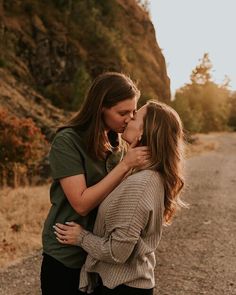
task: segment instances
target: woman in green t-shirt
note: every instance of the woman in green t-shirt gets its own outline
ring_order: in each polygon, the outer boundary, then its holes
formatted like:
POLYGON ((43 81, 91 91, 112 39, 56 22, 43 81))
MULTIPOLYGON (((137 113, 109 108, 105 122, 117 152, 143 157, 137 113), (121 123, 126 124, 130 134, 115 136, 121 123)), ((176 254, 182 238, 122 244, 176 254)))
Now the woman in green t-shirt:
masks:
POLYGON ((152 295, 154 291, 155 281, 154 271, 155 267, 155 252, 161 237, 163 223, 170 224, 177 207, 184 205, 178 197, 184 185, 182 173, 183 160, 182 156, 183 138, 183 130, 181 121, 177 113, 168 105, 155 101, 150 101, 138 110, 133 120, 129 122, 122 136, 128 143, 132 143, 136 137, 141 137, 140 145, 146 145, 150 151, 150 159, 146 166, 136 169, 118 185, 100 205, 94 227, 93 232, 84 229, 78 224, 71 222, 54 226, 58 240, 64 245, 68 244, 81 246, 88 254, 85 264, 82 269, 80 280, 80 288, 89 292, 100 284, 100 288, 96 288, 96 294, 103 295, 152 295))
POLYGON ((147 163, 149 154, 147 147, 135 147, 138 141, 136 140, 121 159, 122 148, 119 134, 123 132, 129 122, 135 114, 140 93, 136 86, 130 78, 123 74, 114 72, 108 72, 98 76, 93 82, 88 92, 83 105, 78 113, 64 125, 59 128, 53 141, 49 155, 49 159, 53 181, 50 190, 51 207, 45 222, 42 235, 43 251, 43 259, 41 269, 41 289, 43 295, 63 294, 67 295, 82 294, 78 289, 80 270, 86 258, 86 252, 80 247, 60 244, 55 237, 53 227, 54 223, 63 223, 67 221, 75 221, 88 230, 92 230, 96 216, 96 208, 121 181, 132 168, 136 168, 147 163))

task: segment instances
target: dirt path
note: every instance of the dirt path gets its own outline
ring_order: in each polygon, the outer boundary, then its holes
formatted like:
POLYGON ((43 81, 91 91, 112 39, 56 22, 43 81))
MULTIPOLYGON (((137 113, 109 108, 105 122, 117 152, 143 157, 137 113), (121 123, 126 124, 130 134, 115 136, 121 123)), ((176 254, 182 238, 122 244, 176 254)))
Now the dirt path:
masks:
POLYGON ((205 140, 213 141, 217 142, 217 147, 215 151, 208 152, 188 159, 187 166, 188 175, 187 179, 188 187, 185 192, 185 199, 190 205, 190 209, 182 210, 171 227, 165 229, 157 254, 157 268, 158 285, 156 294, 167 295, 198 295, 202 294, 213 295, 225 295, 236 294, 236 177, 236 134, 216 134, 205 136, 205 140))
MULTIPOLYGON (((225 133, 201 136, 206 141, 217 143, 216 149, 193 157, 187 161, 187 179, 188 187, 185 191, 184 198, 190 205, 190 209, 183 209, 170 227, 164 228, 163 236, 157 252, 157 265, 156 269, 157 283, 155 295, 199 295, 203 294, 212 295, 236 295, 236 196, 236 134, 225 133)), ((0 273, 0 295, 39 295, 39 273, 41 257, 39 252, 22 262, 5 270, 0 273)))

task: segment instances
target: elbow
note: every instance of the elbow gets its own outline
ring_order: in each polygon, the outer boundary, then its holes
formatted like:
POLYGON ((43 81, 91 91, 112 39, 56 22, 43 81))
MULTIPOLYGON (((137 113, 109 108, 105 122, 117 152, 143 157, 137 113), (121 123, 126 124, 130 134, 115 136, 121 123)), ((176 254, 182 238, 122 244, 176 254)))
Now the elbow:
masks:
POLYGON ((120 264, 126 264, 133 252, 134 247, 136 243, 134 242, 136 241, 128 241, 124 239, 121 239, 117 244, 114 240, 112 244, 112 241, 111 241, 109 254, 113 261, 113 263, 120 264))
POLYGON ((84 206, 76 206, 75 208, 74 206, 74 210, 81 216, 87 216, 89 214, 90 210, 87 210, 89 209, 82 207, 84 206))
POLYGON ((88 215, 89 211, 90 210, 86 210, 82 208, 79 208, 79 209, 75 211, 81 216, 83 216, 83 217, 88 215))
POLYGON ((79 213, 80 215, 84 217, 88 215, 89 213, 89 211, 81 211, 81 213, 79 213))

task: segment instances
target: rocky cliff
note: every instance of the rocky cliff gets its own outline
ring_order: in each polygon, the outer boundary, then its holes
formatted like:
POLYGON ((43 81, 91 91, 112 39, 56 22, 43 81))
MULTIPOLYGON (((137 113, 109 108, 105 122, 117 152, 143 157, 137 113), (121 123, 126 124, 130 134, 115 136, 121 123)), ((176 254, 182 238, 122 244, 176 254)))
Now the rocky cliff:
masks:
POLYGON ((108 70, 124 72, 137 82, 142 94, 140 104, 144 103, 147 98, 155 98, 168 102, 170 98, 169 78, 167 77, 165 61, 156 40, 154 28, 146 11, 134 0, 23 0, 0 0, 0 170, 0 187, 6 185, 16 186, 29 183, 36 184, 49 176, 47 159, 40 156, 47 153, 48 145, 39 139, 44 135, 49 142, 53 138, 56 125, 67 119, 73 111, 77 111, 83 100, 85 92, 93 79, 100 73, 108 70))
POLYGON ((40 1, 0 0, 0 105, 6 107, 17 116, 30 117, 47 133, 51 126, 64 119, 68 111, 76 111, 83 100, 84 93, 90 83, 96 75, 106 70, 122 71, 130 75, 132 79, 137 81, 142 92, 141 103, 148 98, 154 97, 167 102, 170 98, 169 80, 166 73, 165 61, 156 40, 154 28, 147 13, 133 0, 114 0, 100 1, 96 0, 78 1, 66 0, 40 1))

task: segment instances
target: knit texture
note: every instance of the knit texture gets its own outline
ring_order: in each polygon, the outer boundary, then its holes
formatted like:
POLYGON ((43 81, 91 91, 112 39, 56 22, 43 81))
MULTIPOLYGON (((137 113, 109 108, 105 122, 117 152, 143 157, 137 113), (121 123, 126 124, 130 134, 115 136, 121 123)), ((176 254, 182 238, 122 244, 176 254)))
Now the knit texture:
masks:
POLYGON ((155 261, 155 252, 161 237, 164 207, 164 190, 161 178, 157 172, 150 170, 145 170, 134 174, 125 179, 100 205, 94 228, 93 233, 83 230, 78 239, 78 243, 88 254, 85 265, 83 267, 81 273, 80 286, 81 290, 89 292, 93 289, 91 287, 94 275, 89 275, 89 273, 98 273, 100 276, 105 286, 112 289, 121 284, 125 284, 132 287, 149 289, 154 287, 155 283, 154 275, 155 261))

